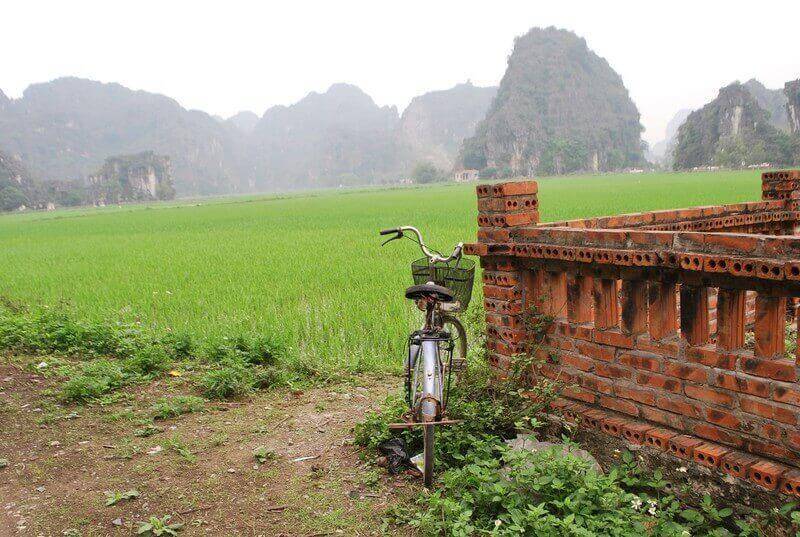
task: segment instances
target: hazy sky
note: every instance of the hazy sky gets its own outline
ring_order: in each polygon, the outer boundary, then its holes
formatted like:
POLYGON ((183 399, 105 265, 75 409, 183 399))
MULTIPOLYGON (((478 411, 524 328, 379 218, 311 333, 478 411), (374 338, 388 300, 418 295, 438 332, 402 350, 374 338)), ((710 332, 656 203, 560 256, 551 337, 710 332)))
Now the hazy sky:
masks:
POLYGON ((401 112, 413 96, 471 79, 477 85, 495 85, 501 80, 514 38, 534 26, 553 25, 575 31, 621 75, 641 113, 645 139, 651 142, 661 139, 667 122, 679 108, 696 108, 712 98, 723 84, 755 77, 771 88, 783 87, 784 81, 800 78, 800 0, 782 2, 686 1, 603 1, 579 2, 406 0, 401 2, 340 0, 320 2, 296 0, 278 2, 137 0, 69 1, 4 0, 0 42, 0 88, 12 97, 19 97, 28 84, 71 74, 172 96, 184 106, 227 117, 246 108, 261 115, 270 105, 292 103, 312 91, 323 91, 334 82, 348 82, 358 85, 382 105, 397 105, 401 112))

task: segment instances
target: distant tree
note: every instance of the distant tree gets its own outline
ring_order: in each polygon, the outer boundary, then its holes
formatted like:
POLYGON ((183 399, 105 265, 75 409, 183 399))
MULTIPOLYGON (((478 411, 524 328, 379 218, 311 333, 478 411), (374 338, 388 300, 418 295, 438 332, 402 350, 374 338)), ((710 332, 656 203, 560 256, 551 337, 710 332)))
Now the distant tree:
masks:
POLYGON ((29 203, 28 199, 25 195, 19 188, 12 186, 6 186, 0 190, 0 210, 4 210, 7 211, 16 209, 29 203))
POLYGON ((443 171, 432 164, 428 162, 419 162, 414 168, 412 172, 412 177, 416 183, 423 184, 444 181, 445 179, 445 175, 443 171))

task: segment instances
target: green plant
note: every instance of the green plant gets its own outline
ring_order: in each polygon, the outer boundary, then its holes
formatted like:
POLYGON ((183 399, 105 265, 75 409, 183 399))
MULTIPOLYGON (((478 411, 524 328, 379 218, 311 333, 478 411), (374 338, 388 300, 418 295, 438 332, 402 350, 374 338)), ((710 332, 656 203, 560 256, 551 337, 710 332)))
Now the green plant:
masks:
POLYGON ((151 411, 155 420, 163 420, 177 417, 184 414, 203 411, 205 403, 203 399, 199 397, 188 395, 179 395, 171 397, 165 397, 160 399, 152 406, 151 411))
POLYGON ((140 493, 134 489, 123 492, 108 491, 104 492, 105 498, 106 496, 105 506, 111 506, 115 505, 121 501, 134 499, 139 497, 140 493))
POLYGON ((263 446, 259 446, 253 451, 253 455, 256 460, 261 464, 271 461, 275 460, 279 457, 276 453, 270 450, 263 446))
POLYGON ((197 382, 204 396, 213 399, 224 399, 243 396, 249 393, 254 389, 256 377, 252 368, 243 362, 232 360, 227 360, 218 367, 203 374, 197 382))
POLYGON ((179 523, 170 523, 171 518, 170 514, 162 517, 150 517, 147 522, 138 522, 139 526, 137 530, 137 535, 151 535, 156 537, 166 535, 175 536, 183 529, 183 524, 179 523))
POLYGON ((177 434, 169 438, 163 440, 161 445, 165 449, 174 451, 182 458, 186 461, 193 464, 197 462, 197 456, 192 453, 192 452, 182 439, 177 434))
POLYGON ((72 378, 66 381, 60 388, 59 397, 66 402, 85 402, 99 397, 123 385, 126 379, 125 375, 119 364, 106 359, 102 359, 81 364, 72 378))

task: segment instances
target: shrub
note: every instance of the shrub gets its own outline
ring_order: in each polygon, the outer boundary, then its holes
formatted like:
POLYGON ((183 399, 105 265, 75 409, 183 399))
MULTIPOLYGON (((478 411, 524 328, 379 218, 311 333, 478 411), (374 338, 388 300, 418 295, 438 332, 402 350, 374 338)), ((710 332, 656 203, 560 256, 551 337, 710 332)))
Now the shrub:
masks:
POLYGON ((180 395, 168 398, 162 398, 155 403, 152 408, 153 417, 157 420, 162 420, 177 417, 181 415, 200 411, 204 409, 204 401, 201 397, 183 395, 180 395))
POLYGON ((123 365, 126 373, 130 375, 136 375, 146 377, 165 371, 170 368, 171 360, 167 353, 163 348, 154 346, 139 348, 130 356, 123 361, 123 365))
POLYGON ((82 364, 76 374, 62 385, 59 395, 62 400, 69 402, 83 402, 97 398, 123 385, 126 377, 120 365, 108 360, 103 359, 82 364))
POLYGON ((464 535, 481 534, 504 535, 646 535, 646 517, 640 509, 641 503, 636 495, 623 491, 616 475, 600 476, 583 460, 551 450, 536 452, 516 451, 494 446, 500 457, 475 456, 461 468, 452 469, 444 474, 442 488, 420 501, 421 509, 411 517, 410 523, 427 535, 464 535))
POLYGON ((206 372, 198 381, 199 386, 206 397, 213 399, 224 399, 243 396, 251 392, 254 388, 256 378, 253 369, 246 364, 240 362, 229 360, 216 369, 206 372))

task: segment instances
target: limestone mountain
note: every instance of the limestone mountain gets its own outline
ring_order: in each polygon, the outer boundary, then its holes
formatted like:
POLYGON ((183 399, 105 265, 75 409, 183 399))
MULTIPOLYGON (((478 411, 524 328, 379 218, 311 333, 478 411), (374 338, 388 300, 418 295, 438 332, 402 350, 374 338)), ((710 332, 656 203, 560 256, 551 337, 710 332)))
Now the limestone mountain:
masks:
POLYGON ((88 190, 91 201, 96 204, 103 204, 136 201, 168 200, 175 198, 175 191, 172 182, 171 162, 169 157, 164 155, 157 155, 151 151, 147 151, 137 154, 116 156, 106 159, 102 167, 93 175, 89 177, 88 190))
POLYGON ((224 121, 229 124, 238 129, 244 134, 249 135, 254 130, 260 119, 258 115, 251 111, 242 111, 224 121))
POLYGON ((800 136, 800 78, 798 80, 787 82, 784 88, 784 92, 787 98, 787 118, 790 132, 794 135, 800 136))
POLYGON ((430 92, 414 98, 403 112, 398 129, 398 151, 403 162, 403 167, 406 172, 418 162, 427 162, 443 170, 451 170, 463 140, 473 135, 478 124, 485 116, 497 91, 497 87, 476 87, 469 81, 446 90, 430 92))
POLYGON ((394 135, 399 119, 396 107, 380 107, 358 87, 346 84, 334 84, 324 93, 313 92, 291 106, 276 106, 267 110, 254 129, 249 141, 250 176, 253 188, 260 189, 318 187, 346 184, 379 182, 390 175, 396 166, 394 135))
POLYGON ((38 195, 36 191, 36 185, 27 169, 19 159, 15 158, 4 152, 0 151, 0 210, 13 210, 18 208, 31 206, 35 202, 38 195))
POLYGON ((679 130, 674 155, 674 169, 683 169, 707 166, 721 166, 736 167, 767 162, 775 164, 791 164, 794 159, 789 135, 778 130, 770 122, 769 113, 759 106, 755 98, 745 86, 737 82, 720 89, 717 97, 701 109, 692 112, 679 130))
POLYGON ((755 79, 751 79, 744 83, 744 87, 749 91, 761 108, 768 112, 770 123, 779 130, 788 131, 789 127, 787 113, 787 96, 782 89, 768 89, 762 83, 755 79))
POLYGON ((0 146, 22 157, 34 174, 45 180, 82 180, 97 169, 108 156, 151 150, 172 156, 176 187, 181 194, 201 194, 237 191, 241 189, 236 134, 204 112, 183 109, 174 99, 142 91, 133 91, 117 84, 108 84, 77 78, 62 78, 28 87, 20 99, 13 99, 0 106, 0 146))
POLYGON ((536 28, 517 38, 497 94, 485 118, 478 126, 475 135, 464 142, 459 159, 463 167, 484 170, 485 175, 527 175, 547 173, 564 173, 583 170, 599 171, 612 170, 638 165, 643 162, 640 115, 620 77, 605 60, 588 48, 586 41, 571 32, 550 27, 545 29, 536 28))
POLYGON ((692 111, 689 109, 680 109, 668 123, 664 133, 665 135, 663 139, 653 145, 648 152, 648 159, 652 162, 659 162, 671 168, 672 154, 674 150, 676 136, 679 128, 692 111))

